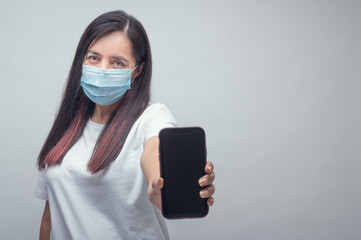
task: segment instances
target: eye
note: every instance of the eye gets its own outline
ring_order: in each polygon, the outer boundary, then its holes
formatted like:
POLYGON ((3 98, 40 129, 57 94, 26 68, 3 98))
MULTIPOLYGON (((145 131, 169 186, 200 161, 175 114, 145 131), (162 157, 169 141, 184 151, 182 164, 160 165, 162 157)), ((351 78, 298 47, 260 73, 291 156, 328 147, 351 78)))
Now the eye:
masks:
POLYGON ((122 62, 118 61, 114 62, 114 65, 117 67, 124 67, 124 64, 122 62))
POLYGON ((92 55, 90 55, 86 58, 92 62, 96 62, 99 61, 99 57, 92 55))

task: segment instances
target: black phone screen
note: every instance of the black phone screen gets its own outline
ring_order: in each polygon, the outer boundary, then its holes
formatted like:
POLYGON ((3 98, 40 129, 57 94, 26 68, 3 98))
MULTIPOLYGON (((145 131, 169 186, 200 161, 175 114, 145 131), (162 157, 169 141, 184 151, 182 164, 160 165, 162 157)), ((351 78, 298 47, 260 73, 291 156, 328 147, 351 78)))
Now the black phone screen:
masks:
POLYGON ((199 179, 206 174, 204 170, 206 163, 206 152, 205 133, 203 129, 199 127, 192 127, 190 128, 167 128, 162 130, 159 134, 160 143, 159 147, 161 176, 164 180, 164 185, 162 189, 162 213, 167 218, 190 218, 203 217, 208 214, 208 209, 207 200, 200 197, 199 192, 204 188, 199 185, 199 179))

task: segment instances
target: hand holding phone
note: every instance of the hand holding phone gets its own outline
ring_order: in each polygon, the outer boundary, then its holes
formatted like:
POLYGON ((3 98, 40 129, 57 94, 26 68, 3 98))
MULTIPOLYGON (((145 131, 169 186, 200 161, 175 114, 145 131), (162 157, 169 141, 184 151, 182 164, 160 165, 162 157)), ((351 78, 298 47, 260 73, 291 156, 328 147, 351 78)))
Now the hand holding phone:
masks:
POLYGON ((169 219, 180 218, 188 218, 205 217, 209 210, 206 198, 201 198, 199 194, 203 188, 199 184, 199 179, 205 175, 206 157, 206 152, 205 133, 203 129, 199 127, 192 127, 190 128, 167 128, 162 130, 159 134, 159 142, 160 166, 161 176, 164 180, 164 185, 161 191, 162 212, 164 216, 169 219))

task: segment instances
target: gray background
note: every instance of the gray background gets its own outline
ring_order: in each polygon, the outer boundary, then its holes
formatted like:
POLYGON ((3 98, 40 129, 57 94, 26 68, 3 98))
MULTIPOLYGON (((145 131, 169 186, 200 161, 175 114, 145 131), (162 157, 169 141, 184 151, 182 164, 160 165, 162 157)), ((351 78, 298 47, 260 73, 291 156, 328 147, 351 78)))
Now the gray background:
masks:
POLYGON ((0 91, 0 159, 0 239, 37 239, 44 202, 32 197, 37 177, 36 157, 49 131, 61 97, 63 87, 80 37, 85 28, 95 17, 107 11, 122 9, 133 15, 143 23, 149 35, 153 52, 154 66, 152 102, 161 102, 167 105, 181 126, 201 125, 206 129, 209 160, 214 162, 217 176, 216 181, 215 205, 205 219, 168 221, 168 228, 173 239, 361 239, 361 195, 360 190, 361 152, 361 90, 361 1, 174 1, 116 1, 0 1, 0 91))

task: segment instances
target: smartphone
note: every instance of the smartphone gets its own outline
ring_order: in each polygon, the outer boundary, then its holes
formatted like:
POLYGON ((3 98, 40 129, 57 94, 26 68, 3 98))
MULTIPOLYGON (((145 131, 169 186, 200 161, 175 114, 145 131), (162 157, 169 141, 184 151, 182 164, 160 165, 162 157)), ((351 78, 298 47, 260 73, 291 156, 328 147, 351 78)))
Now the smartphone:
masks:
POLYGON ((204 217, 208 214, 209 208, 207 204, 207 200, 200 197, 199 193, 204 187, 199 186, 199 179, 206 174, 204 170, 205 168, 207 155, 206 150, 206 142, 205 131, 199 127, 188 127, 184 128, 166 128, 161 130, 159 134, 159 150, 160 174, 164 181, 164 185, 161 192, 162 212, 163 216, 168 219, 193 218, 197 218, 204 217))

